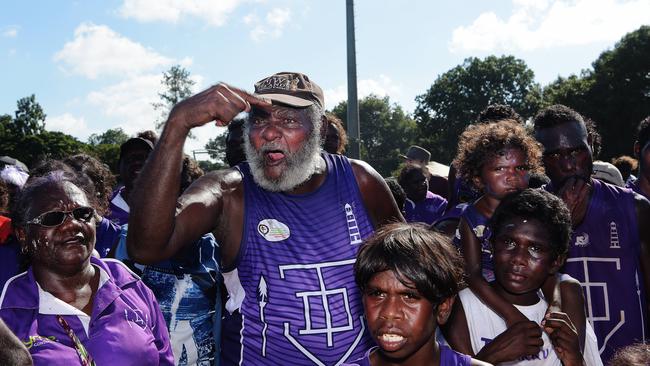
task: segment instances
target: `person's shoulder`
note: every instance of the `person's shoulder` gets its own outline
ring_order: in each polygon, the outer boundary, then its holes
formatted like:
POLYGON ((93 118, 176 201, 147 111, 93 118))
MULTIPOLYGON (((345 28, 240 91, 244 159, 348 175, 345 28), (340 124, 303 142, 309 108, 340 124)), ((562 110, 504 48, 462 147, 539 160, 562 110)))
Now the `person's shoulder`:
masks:
POLYGON ((370 360, 370 354, 378 349, 378 347, 377 346, 373 346, 365 352, 364 352, 363 356, 355 360, 351 360, 344 363, 340 366, 369 366, 371 365, 370 360))
POLYGON ((198 178, 196 182, 202 182, 208 184, 216 184, 220 185, 237 184, 241 183, 242 179, 243 179, 242 170, 236 166, 236 167, 227 168, 219 170, 211 171, 202 176, 198 178))
POLYGON ((199 178, 185 191, 181 197, 186 197, 201 196, 207 193, 220 194, 226 194, 231 191, 240 187, 243 182, 243 173, 239 168, 233 167, 209 172, 199 178))
POLYGON ((636 193, 629 188, 615 185, 595 179, 590 180, 594 186, 594 188, 614 197, 626 196, 633 197, 636 193))
POLYGON ((355 159, 351 159, 347 159, 350 163, 354 176, 358 183, 360 187, 366 187, 364 186, 375 184, 373 183, 383 182, 383 178, 381 176, 371 165, 364 161, 355 159))
POLYGON ((478 298, 474 292, 468 287, 465 288, 458 292, 457 301, 459 301, 464 304, 468 304, 473 301, 478 299, 478 298))
POLYGON ((479 360, 474 358, 470 358, 470 365, 473 366, 492 366, 492 364, 484 361, 479 360))
POLYGON ((36 296, 36 300, 38 297, 34 292, 36 288, 35 284, 30 277, 27 272, 22 272, 8 279, 4 285, 0 297, 0 309, 15 307, 24 307, 23 305, 16 303, 18 302, 22 303, 29 302, 29 298, 36 296))
POLYGON ((121 261, 116 259, 110 258, 104 258, 100 259, 94 258, 92 260, 94 264, 100 265, 102 269, 104 269, 113 281, 118 287, 122 288, 132 283, 140 281, 140 277, 121 261))

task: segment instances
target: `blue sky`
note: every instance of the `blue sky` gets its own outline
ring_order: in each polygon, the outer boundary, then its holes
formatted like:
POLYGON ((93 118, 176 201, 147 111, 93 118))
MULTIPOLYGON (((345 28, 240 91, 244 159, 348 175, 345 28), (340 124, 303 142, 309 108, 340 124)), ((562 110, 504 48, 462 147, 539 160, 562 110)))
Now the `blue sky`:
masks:
MULTIPOLYGON (((327 108, 331 108, 346 97, 345 0, 138 0, 36 1, 24 0, 4 3, 0 16, 0 113, 14 114, 17 100, 33 93, 47 113, 46 128, 65 132, 85 141, 91 133, 100 133, 109 128, 121 127, 129 134, 152 128, 158 115, 150 105, 157 101, 162 72, 179 63, 188 69, 197 83, 196 92, 220 80, 250 90, 255 81, 278 71, 302 71, 324 88, 327 108)), ((524 60, 535 73, 537 81, 543 84, 589 67, 602 51, 612 47, 622 35, 650 22, 650 0, 575 0, 567 1, 533 0, 489 1, 479 0, 437 1, 356 0, 355 5, 359 95, 387 95, 410 113, 415 107, 415 97, 425 92, 439 75, 462 62, 465 57, 511 54, 524 60)), ((197 139, 187 142, 186 151, 202 148, 208 138, 222 132, 221 128, 206 126, 197 131, 197 139)))

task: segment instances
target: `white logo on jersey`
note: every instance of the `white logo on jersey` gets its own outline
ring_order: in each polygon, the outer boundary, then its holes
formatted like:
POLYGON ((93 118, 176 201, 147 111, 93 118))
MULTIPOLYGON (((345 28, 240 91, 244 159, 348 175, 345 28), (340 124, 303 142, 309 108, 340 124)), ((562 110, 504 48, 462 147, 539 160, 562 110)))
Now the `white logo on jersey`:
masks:
POLYGON ((585 247, 589 245, 590 243, 589 236, 587 233, 583 233, 580 235, 576 236, 575 245, 576 246, 581 247, 585 247))
POLYGON ((268 302, 268 290, 267 285, 265 279, 261 274, 260 279, 258 286, 258 291, 257 295, 260 312, 260 320, 264 325, 262 332, 262 356, 266 357, 266 345, 267 341, 266 336, 266 332, 269 324, 265 320, 265 314, 264 309, 268 302))
POLYGON ((619 237, 616 223, 612 221, 611 223, 610 221, 610 248, 620 248, 619 237))
POLYGON ((284 240, 290 238, 290 231, 287 225, 281 222, 274 219, 264 219, 259 222, 257 227, 258 233, 268 241, 272 242, 276 242, 284 240))
MULTIPOLYGON (((300 264, 279 266, 280 278, 284 279, 289 271, 313 271, 319 282, 319 288, 311 291, 300 291, 295 293, 296 298, 302 298, 304 320, 303 329, 298 329, 298 336, 305 335, 325 335, 327 347, 334 347, 333 336, 338 333, 354 330, 354 321, 359 321, 360 327, 355 339, 337 364, 346 359, 350 355, 361 339, 366 327, 361 315, 358 319, 353 319, 348 296, 348 291, 347 287, 335 288, 327 288, 325 279, 324 270, 338 267, 342 271, 349 271, 356 259, 350 259, 341 261, 307 264, 300 264), (332 300, 336 305, 335 312, 344 312, 346 319, 345 323, 337 325, 333 324, 332 310, 330 304, 332 300), (312 322, 312 314, 322 310, 324 314, 324 324, 319 327, 312 322), (312 304, 322 302, 322 307, 312 308, 312 304), (341 299, 343 307, 338 306, 341 299)), ((284 335, 297 349, 317 365, 325 365, 320 360, 301 344, 291 332, 290 323, 284 322, 284 335)))
MULTIPOLYGON (((598 340, 602 345, 599 350, 599 354, 603 352, 607 343, 611 336, 619 330, 619 328, 625 324, 625 313, 622 309, 616 312, 616 310, 610 311, 610 306, 614 308, 615 299, 610 299, 608 291, 608 284, 605 282, 598 282, 591 279, 588 263, 600 263, 609 265, 609 270, 621 271, 621 262, 620 258, 602 258, 576 257, 567 259, 567 262, 576 262, 581 264, 584 278, 584 282, 579 282, 584 289, 586 302, 587 314, 587 319, 593 326, 595 322, 616 322, 605 337, 598 340), (594 303, 599 304, 595 297, 602 297, 602 303, 604 303, 604 309, 599 309, 594 306, 594 303)), ((604 265, 598 266, 604 269, 604 265)))
POLYGON ((484 234, 486 228, 485 225, 479 225, 474 228, 473 227, 474 234, 475 234, 477 238, 483 238, 484 234))
POLYGON ((362 240, 359 228, 358 227, 357 221, 353 211, 352 207, 348 202, 344 206, 349 233, 350 239, 350 245, 357 245, 362 243, 362 240))

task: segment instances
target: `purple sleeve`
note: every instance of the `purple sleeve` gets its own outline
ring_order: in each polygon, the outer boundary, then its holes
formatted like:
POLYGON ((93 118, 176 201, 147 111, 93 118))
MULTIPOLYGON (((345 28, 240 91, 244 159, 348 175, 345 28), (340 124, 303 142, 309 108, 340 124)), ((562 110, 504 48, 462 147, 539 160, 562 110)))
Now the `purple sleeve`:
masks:
POLYGON ((159 365, 174 365, 174 358, 170 341, 169 334, 166 323, 161 311, 158 303, 150 289, 145 286, 141 281, 138 284, 143 292, 143 294, 147 300, 150 313, 151 324, 150 325, 152 333, 155 339, 155 344, 159 353, 159 365))

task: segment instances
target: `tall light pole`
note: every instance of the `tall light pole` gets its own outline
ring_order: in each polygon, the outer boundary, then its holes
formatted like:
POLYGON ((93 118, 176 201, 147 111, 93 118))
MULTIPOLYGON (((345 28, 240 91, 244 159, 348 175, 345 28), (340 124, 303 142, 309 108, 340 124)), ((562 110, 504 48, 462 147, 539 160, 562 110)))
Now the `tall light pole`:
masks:
POLYGON ((354 5, 353 0, 346 0, 347 46, 347 77, 348 93, 347 116, 347 133, 349 137, 349 142, 347 151, 347 155, 352 158, 356 159, 360 159, 360 128, 357 90, 356 57, 354 17, 354 5))

